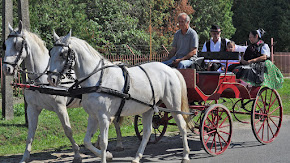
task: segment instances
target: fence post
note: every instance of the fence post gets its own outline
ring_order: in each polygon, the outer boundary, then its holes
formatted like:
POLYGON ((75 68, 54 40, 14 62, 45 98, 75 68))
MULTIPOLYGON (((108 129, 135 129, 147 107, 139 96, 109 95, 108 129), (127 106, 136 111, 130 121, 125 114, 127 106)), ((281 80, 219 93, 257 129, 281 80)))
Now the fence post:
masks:
POLYGON ((271 39, 271 60, 273 64, 274 62, 274 42, 272 37, 271 39))
MULTIPOLYGON (((22 22, 24 29, 27 29, 25 30, 30 31, 30 26, 29 9, 29 4, 28 0, 18 0, 18 16, 19 18, 22 22)), ((26 126, 28 126, 27 109, 27 103, 25 99, 25 96, 24 98, 24 102, 25 114, 25 118, 26 126)), ((24 73, 22 73, 22 83, 26 83, 26 74, 24 73)), ((25 65, 23 61, 22 66, 22 68, 25 69, 25 65)))
MULTIPOLYGON (((13 105, 13 92, 12 88, 10 84, 13 80, 13 76, 8 76, 2 75, 3 79, 2 82, 3 82, 1 90, 2 90, 2 115, 6 120, 10 120, 14 118, 13 105)), ((13 1, 11 0, 2 0, 2 41, 4 42, 8 36, 10 32, 8 28, 8 23, 13 26, 13 1)), ((5 55, 5 51, 3 49, 2 54, 3 57, 5 55)), ((2 69, 1 72, 2 73, 3 73, 2 69)), ((4 59, 4 57, 1 58, 4 59)))

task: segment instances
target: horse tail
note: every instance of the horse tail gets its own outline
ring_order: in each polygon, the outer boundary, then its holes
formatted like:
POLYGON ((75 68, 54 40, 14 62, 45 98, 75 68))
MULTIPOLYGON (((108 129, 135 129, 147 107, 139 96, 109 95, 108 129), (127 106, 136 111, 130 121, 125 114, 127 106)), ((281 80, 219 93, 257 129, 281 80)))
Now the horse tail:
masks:
MULTIPOLYGON (((189 109, 187 94, 187 88, 186 83, 182 74, 176 69, 174 69, 176 74, 178 77, 180 82, 181 88, 181 110, 182 112, 186 112, 188 113, 190 112, 189 109)), ((191 116, 183 114, 183 118, 184 118, 186 122, 188 127, 191 128, 190 123, 189 123, 191 119, 191 116)))

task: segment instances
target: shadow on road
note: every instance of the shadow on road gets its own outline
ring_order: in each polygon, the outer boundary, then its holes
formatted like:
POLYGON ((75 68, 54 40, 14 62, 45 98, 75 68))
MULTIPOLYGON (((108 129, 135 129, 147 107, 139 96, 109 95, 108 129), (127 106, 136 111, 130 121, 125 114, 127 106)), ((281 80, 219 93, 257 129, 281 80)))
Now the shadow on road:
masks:
MULTIPOLYGON (((144 153, 143 157, 142 162, 169 162, 173 160, 177 162, 181 161, 183 153, 182 141, 179 135, 173 136, 164 136, 158 143, 154 144, 148 144, 144 153)), ((121 163, 130 162, 134 158, 140 143, 137 137, 133 136, 123 137, 123 143, 125 150, 119 152, 115 150, 116 140, 112 140, 109 142, 108 149, 113 155, 114 157, 112 162, 116 162, 121 163)), ((38 152, 31 154, 31 163, 50 162, 55 162, 59 163, 72 162, 73 158, 73 154, 72 150, 61 150, 68 147, 63 147, 53 151, 42 152, 38 152)), ((198 159, 212 157, 203 150, 198 136, 189 134, 188 141, 190 149, 190 159, 198 159)), ((93 153, 88 150, 82 145, 80 150, 83 162, 99 162, 100 159, 96 157, 93 153)), ((247 142, 232 142, 229 148, 249 148, 258 146, 262 145, 258 142, 254 141, 247 142)), ((15 155, 5 156, 0 157, 0 162, 11 163, 19 162, 22 158, 22 154, 15 155)))

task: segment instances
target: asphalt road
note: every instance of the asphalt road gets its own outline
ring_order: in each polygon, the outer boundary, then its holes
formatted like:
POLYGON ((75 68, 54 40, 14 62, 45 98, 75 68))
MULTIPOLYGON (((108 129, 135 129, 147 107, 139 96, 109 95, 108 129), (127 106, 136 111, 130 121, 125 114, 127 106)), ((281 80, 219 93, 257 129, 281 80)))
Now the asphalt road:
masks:
MULTIPOLYGON (((255 138, 251 130, 251 126, 238 123, 234 123, 232 142, 229 148, 221 155, 213 157, 209 156, 202 148, 199 137, 191 134, 189 136, 189 143, 191 151, 190 154, 191 163, 266 163, 290 163, 290 142, 289 138, 290 128, 290 116, 284 116, 281 131, 275 141, 267 145, 261 145, 255 138)), ((176 163, 181 161, 182 153, 182 142, 178 135, 173 136, 166 136, 160 140, 157 144, 149 144, 146 149, 143 157, 142 162, 157 162, 176 163)), ((114 158, 112 162, 115 163, 124 163, 131 162, 137 150, 139 143, 136 137, 127 137, 123 139, 125 150, 121 152, 114 151, 115 141, 110 141, 108 148, 113 154, 114 158)), ((66 151, 61 151, 57 152, 53 151, 37 153, 33 153, 31 156, 31 163, 55 162, 59 163, 72 162, 73 154, 71 150, 66 151)), ((81 146, 81 151, 83 159, 83 162, 99 162, 100 159, 95 157, 91 152, 82 147, 81 146)), ((18 162, 21 160, 22 154, 16 155, 4 156, 0 157, 0 162, 11 163, 18 162)))

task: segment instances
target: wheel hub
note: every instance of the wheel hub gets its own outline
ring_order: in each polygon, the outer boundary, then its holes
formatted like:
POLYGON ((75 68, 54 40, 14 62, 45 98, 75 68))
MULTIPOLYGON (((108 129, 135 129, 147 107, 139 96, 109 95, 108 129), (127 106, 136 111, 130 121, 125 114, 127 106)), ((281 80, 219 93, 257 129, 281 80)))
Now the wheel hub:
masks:
POLYGON ((152 126, 154 129, 158 129, 161 123, 161 117, 160 119, 159 115, 154 115, 152 121, 152 126))

